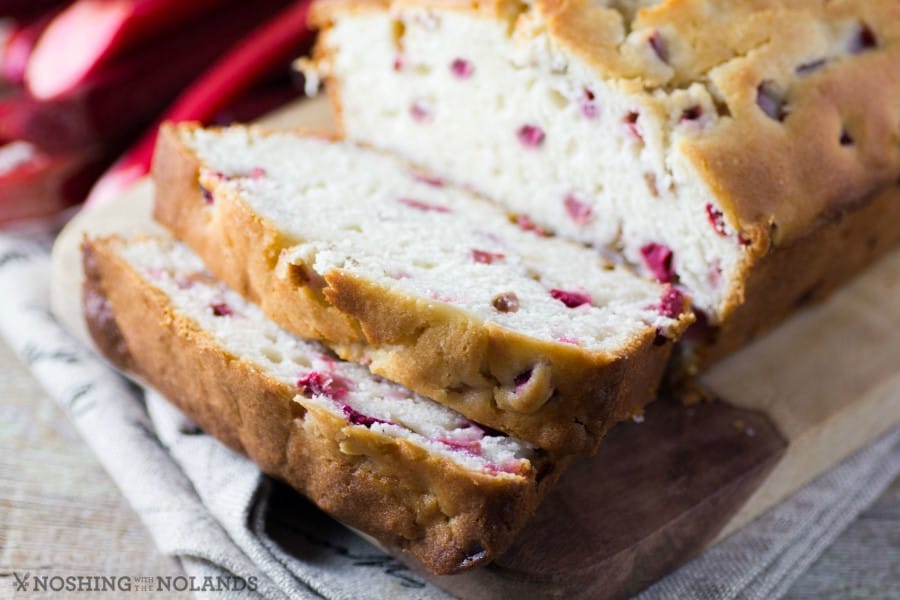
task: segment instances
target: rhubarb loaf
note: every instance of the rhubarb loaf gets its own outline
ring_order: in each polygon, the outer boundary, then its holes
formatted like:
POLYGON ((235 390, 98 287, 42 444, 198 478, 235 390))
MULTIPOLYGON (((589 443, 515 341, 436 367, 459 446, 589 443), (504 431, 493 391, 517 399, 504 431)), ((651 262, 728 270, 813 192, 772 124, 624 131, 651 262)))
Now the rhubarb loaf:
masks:
POLYGON ((795 306, 825 293, 900 239, 897 183, 900 170, 900 3, 895 0, 733 0, 512 1, 318 0, 312 17, 323 28, 314 62, 305 65, 309 82, 324 77, 347 136, 415 160, 437 174, 467 184, 555 233, 616 252, 659 282, 677 282, 690 293, 704 327, 692 338, 693 363, 700 364, 726 353, 786 315, 795 306))
POLYGON ((207 432, 254 460, 264 471, 287 482, 330 514, 394 547, 406 549, 435 573, 451 573, 490 561, 502 553, 562 468, 562 464, 526 443, 478 426, 463 416, 371 374, 362 366, 340 361, 319 344, 298 339, 264 317, 260 310, 213 278, 199 259, 181 244, 162 238, 103 238, 84 242, 86 319, 98 347, 112 362, 153 385, 207 432))
POLYGON ((236 127, 217 131, 182 125, 163 128, 155 157, 156 218, 197 251, 211 271, 295 335, 328 343, 342 358, 364 363, 375 373, 402 384, 477 421, 557 453, 592 452, 602 435, 616 422, 639 413, 654 396, 672 344, 689 322, 688 300, 677 287, 646 281, 580 245, 547 236, 522 216, 516 218, 477 197, 414 170, 404 162, 348 142, 236 127))

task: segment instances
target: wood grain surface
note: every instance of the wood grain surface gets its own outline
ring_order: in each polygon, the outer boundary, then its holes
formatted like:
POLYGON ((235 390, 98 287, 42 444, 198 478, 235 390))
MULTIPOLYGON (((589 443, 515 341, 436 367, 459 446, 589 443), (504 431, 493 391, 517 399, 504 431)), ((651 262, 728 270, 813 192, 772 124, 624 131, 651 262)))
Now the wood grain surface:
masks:
POLYGON ((787 444, 764 415, 717 402, 685 407, 676 401, 660 400, 649 407, 642 422, 620 424, 604 439, 596 456, 580 459, 571 466, 507 553, 487 568, 457 576, 433 577, 419 569, 420 574, 448 591, 465 598, 482 599, 517 597, 610 600, 624 598, 636 593, 700 552, 719 532, 762 481, 783 454, 787 444))

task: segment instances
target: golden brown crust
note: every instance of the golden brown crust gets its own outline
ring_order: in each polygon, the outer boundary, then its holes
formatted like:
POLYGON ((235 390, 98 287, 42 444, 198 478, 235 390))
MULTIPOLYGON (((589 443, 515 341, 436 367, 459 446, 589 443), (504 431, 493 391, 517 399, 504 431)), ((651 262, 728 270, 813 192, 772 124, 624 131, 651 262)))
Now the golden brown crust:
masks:
MULTIPOLYGON (((591 453, 615 421, 640 413, 652 398, 673 343, 660 343, 652 329, 615 357, 566 344, 540 341, 474 319, 446 305, 423 302, 338 271, 327 273, 320 285, 309 285, 300 277, 280 277, 275 269, 279 254, 299 241, 283 239, 274 225, 255 215, 230 187, 215 188, 215 211, 210 211, 201 200, 199 160, 181 143, 177 129, 167 125, 161 129, 154 166, 157 195, 154 216, 196 251, 215 275, 260 307, 270 318, 301 337, 318 339, 328 344, 343 358, 368 364, 372 371, 449 407, 472 419, 556 453, 591 453), (494 396, 513 387, 516 376, 544 362, 551 365, 554 397, 529 413, 498 409, 494 396)), ((682 330, 689 321, 685 315, 677 329, 682 330)), ((523 406, 533 406, 532 398, 524 398, 523 406)), ((524 393, 544 394, 545 390, 535 389, 524 393)))
POLYGON ((637 80, 646 91, 680 89, 697 82, 707 87, 726 112, 713 129, 681 142, 679 149, 688 156, 731 221, 755 241, 759 254, 803 236, 825 215, 853 203, 894 181, 900 173, 900 4, 891 0, 839 0, 833 1, 739 0, 720 5, 706 0, 666 0, 632 14, 587 0, 538 0, 536 7, 556 43, 569 49, 607 80, 637 80), (657 31, 667 45, 666 70, 650 70, 636 57, 620 50, 627 31, 657 31), (757 104, 760 85, 771 85, 787 115, 780 121, 765 114, 757 104), (874 34, 876 47, 854 51, 851 46, 866 27, 874 34), (802 68, 825 61, 806 73, 802 68), (853 143, 841 145, 844 133, 853 143))
POLYGON ((677 377, 695 373, 736 350, 779 323, 797 309, 825 298, 842 284, 900 243, 900 182, 883 190, 851 206, 841 207, 828 221, 793 243, 780 247, 762 259, 750 275, 747 285, 747 299, 721 327, 709 329, 698 326, 688 332, 684 341, 676 347, 673 375, 677 377))
MULTIPOLYGON (((738 0, 721 4, 706 0, 663 0, 641 9, 636 2, 601 3, 590 0, 538 0, 520 13, 511 36, 547 35, 552 44, 567 51, 605 80, 656 105, 662 95, 701 84, 715 100, 719 113, 713 126, 696 135, 678 137, 676 150, 687 158, 729 222, 750 242, 728 295, 716 311, 722 326, 708 357, 721 356, 765 328, 757 314, 770 314, 769 327, 788 314, 789 297, 802 295, 804 277, 791 277, 790 269, 805 273, 803 248, 807 240, 819 238, 818 229, 836 214, 847 212, 900 177, 900 3, 890 0, 738 0), (628 35, 638 33, 661 36, 666 61, 653 63, 653 54, 629 52, 628 35), (788 283, 773 293, 784 300, 782 309, 765 308, 773 291, 765 278, 775 274, 788 283), (767 115, 758 104, 763 87, 785 114, 780 119, 767 115)), ((393 10, 403 6, 466 9, 466 2, 425 3, 418 0, 385 1, 380 4, 393 10)), ((326 30, 317 52, 326 73, 330 58, 326 30)), ((336 108, 341 107, 338 81, 326 80, 336 108)), ((844 265, 864 263, 839 256, 844 251, 836 246, 834 259, 844 265)), ((354 2, 332 7, 331 21, 354 2)), ((837 269, 824 280, 838 282, 837 269)), ((322 6, 333 0, 316 0, 322 6)))
POLYGON ((348 424, 345 420, 314 405, 304 407, 293 401, 296 389, 266 375, 259 367, 228 354, 192 320, 174 310, 165 294, 145 282, 114 250, 115 239, 84 242, 85 295, 106 303, 115 319, 101 317, 94 311, 85 314, 97 345, 114 363, 127 365, 130 371, 155 387, 203 429, 256 462, 263 471, 286 481, 330 514, 392 546, 407 550, 434 573, 447 574, 491 561, 503 552, 562 470, 565 461, 542 460, 541 471, 524 476, 482 474, 468 471, 407 441, 348 424))

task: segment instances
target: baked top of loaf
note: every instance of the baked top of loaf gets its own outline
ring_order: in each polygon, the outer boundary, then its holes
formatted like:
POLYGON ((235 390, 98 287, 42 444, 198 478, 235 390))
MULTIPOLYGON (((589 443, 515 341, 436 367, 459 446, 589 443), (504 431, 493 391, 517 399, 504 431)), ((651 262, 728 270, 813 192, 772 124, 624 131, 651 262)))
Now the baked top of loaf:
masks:
POLYGON ((743 284, 754 263, 775 246, 791 244, 821 222, 900 177, 900 3, 884 0, 789 1, 783 0, 682 0, 609 2, 541 0, 532 2, 317 1, 313 17, 326 29, 311 71, 330 79, 346 134, 417 159, 435 171, 469 182, 501 202, 517 203, 513 182, 524 181, 522 203, 545 204, 559 208, 533 217, 560 234, 622 250, 637 265, 645 262, 641 249, 648 243, 664 244, 674 252, 675 273, 714 324, 726 317, 743 300, 743 284), (683 218, 670 207, 686 196, 694 199, 687 220, 673 228, 670 238, 706 237, 695 243, 669 242, 659 226, 633 224, 654 209, 657 222, 683 218), (462 163, 464 140, 481 156, 499 142, 515 144, 517 135, 528 146, 523 155, 462 163), (624 160, 599 177, 588 178, 590 157, 600 155, 589 140, 600 140, 624 160), (646 196, 639 215, 625 215, 615 197, 646 196), (416 126, 399 126, 413 101, 429 112, 416 126), (379 88, 379 95, 363 105, 358 90, 379 88), (365 57, 352 47, 353 38, 368 49, 365 57), (389 26, 364 22, 382 14, 389 26), (496 177, 477 163, 492 163, 496 177), (479 116, 495 125, 489 133, 479 116), (633 181, 620 178, 633 167, 633 181), (583 125, 585 135, 571 133, 583 125))
POLYGON ((526 443, 482 427, 459 414, 374 375, 362 366, 337 359, 322 345, 297 338, 267 319, 259 309, 218 281, 186 246, 163 237, 124 238, 110 237, 85 241, 86 314, 94 339, 109 358, 155 386, 207 431, 249 456, 266 471, 284 479, 332 514, 392 545, 408 549, 434 571, 445 573, 487 562, 499 554, 534 508, 542 491, 562 467, 526 443))
POLYGON ((555 451, 591 451, 610 424, 637 412, 654 395, 661 365, 675 339, 689 322, 686 299, 677 288, 644 280, 581 245, 543 235, 524 218, 512 216, 478 197, 412 169, 406 162, 345 142, 237 127, 217 131, 177 125, 163 129, 156 157, 157 218, 196 249, 213 272, 256 303, 272 318, 300 336, 324 340, 342 356, 367 364, 373 371, 447 405, 477 421, 555 451))

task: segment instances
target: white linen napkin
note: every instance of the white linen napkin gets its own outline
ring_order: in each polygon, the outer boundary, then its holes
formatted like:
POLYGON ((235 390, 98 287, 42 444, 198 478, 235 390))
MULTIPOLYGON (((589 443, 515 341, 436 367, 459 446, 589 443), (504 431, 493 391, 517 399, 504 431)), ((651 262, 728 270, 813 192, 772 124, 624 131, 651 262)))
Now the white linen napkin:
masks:
MULTIPOLYGON (((237 576, 247 583, 247 588, 228 597, 361 599, 376 598, 442 599, 450 597, 405 568, 402 564, 337 523, 282 484, 263 476, 253 463, 196 429, 180 412, 155 393, 134 386, 66 332, 49 311, 51 236, 35 234, 0 234, 0 333, 29 366, 35 377, 65 412, 148 528, 161 552, 178 558, 187 574, 202 582, 204 577, 237 576)), ((774 598, 784 594, 793 582, 859 513, 874 501, 900 471, 900 429, 896 429, 809 484, 735 534, 643 592, 640 600, 674 598, 729 599, 774 598)))

